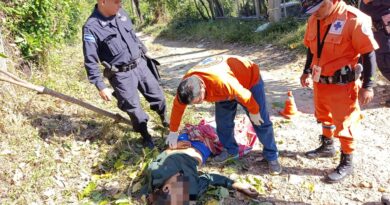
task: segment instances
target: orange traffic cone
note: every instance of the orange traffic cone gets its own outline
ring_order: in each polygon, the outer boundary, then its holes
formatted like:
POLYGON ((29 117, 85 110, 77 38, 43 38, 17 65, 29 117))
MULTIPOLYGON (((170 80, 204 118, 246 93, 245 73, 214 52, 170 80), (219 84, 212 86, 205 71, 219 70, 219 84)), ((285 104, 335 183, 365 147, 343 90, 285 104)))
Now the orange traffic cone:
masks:
POLYGON ((299 111, 297 109, 294 98, 292 94, 292 91, 288 91, 288 97, 286 101, 285 102, 285 108, 279 112, 282 116, 288 119, 292 119, 290 118, 294 116, 294 115, 299 114, 299 111))

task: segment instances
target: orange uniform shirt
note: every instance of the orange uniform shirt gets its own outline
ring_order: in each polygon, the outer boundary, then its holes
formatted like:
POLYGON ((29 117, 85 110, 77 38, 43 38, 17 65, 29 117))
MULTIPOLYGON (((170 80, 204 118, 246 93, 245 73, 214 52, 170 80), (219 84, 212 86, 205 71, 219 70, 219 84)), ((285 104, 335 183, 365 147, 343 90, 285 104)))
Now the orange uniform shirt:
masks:
POLYGON ((317 52, 317 20, 313 15, 308 19, 308 23, 304 39, 304 44, 310 49, 313 54, 312 66, 317 65, 322 68, 321 75, 328 76, 332 76, 335 71, 349 64, 352 68, 357 64, 360 54, 364 54, 373 51, 379 47, 374 38, 371 28, 371 18, 354 7, 347 5, 344 1, 339 1, 336 6, 335 10, 327 17, 320 21, 320 27, 321 41, 322 43, 327 27, 331 25, 330 29, 325 39, 325 41, 320 59, 318 59, 317 52))
MULTIPOLYGON (((187 72, 183 79, 187 78, 194 75, 202 79, 205 84, 206 89, 205 98, 204 100, 208 102, 215 102, 231 100, 236 100, 241 104, 247 108, 250 113, 254 114, 259 112, 259 107, 252 95, 249 89, 253 87, 257 83, 260 78, 260 74, 258 65, 248 59, 237 56, 222 55, 220 56, 211 57, 202 61, 187 72)), ((170 122, 170 130, 174 132, 178 130, 184 112, 186 108, 186 104, 181 104, 176 96, 173 103, 170 122)))

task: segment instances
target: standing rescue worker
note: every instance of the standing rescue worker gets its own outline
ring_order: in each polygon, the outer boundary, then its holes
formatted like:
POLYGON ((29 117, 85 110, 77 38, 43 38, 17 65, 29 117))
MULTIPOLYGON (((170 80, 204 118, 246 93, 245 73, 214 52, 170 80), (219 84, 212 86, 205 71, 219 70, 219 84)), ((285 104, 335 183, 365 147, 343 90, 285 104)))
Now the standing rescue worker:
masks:
MULTIPOLYGON (((360 4, 360 9, 372 18, 374 35, 375 39, 379 45, 379 49, 375 50, 377 63, 378 67, 382 74, 386 79, 390 81, 390 0, 362 0, 360 4)), ((386 102, 386 106, 390 107, 390 98, 386 102)))
POLYGON ((192 104, 198 104, 204 101, 211 102, 215 102, 215 115, 217 130, 217 134, 225 149, 215 160, 221 162, 231 158, 238 158, 238 146, 234 137, 234 120, 236 113, 238 104, 241 104, 250 118, 257 135, 260 141, 263 145, 263 156, 267 160, 271 174, 277 174, 281 173, 282 169, 278 161, 278 151, 275 142, 273 129, 267 109, 264 88, 264 83, 261 78, 258 65, 248 59, 242 57, 236 56, 221 55, 221 56, 210 57, 202 61, 197 65, 188 71, 179 85, 173 105, 170 121, 170 132, 166 141, 171 148, 175 148, 177 143, 178 135, 178 130, 182 117, 187 105, 192 104))
POLYGON ((336 154, 333 144, 333 137, 339 138, 341 145, 341 157, 340 162, 336 169, 327 175, 326 181, 331 183, 340 181, 353 172, 353 165, 354 137, 358 134, 356 129, 362 117, 360 111, 359 102, 364 105, 370 102, 374 95, 372 90, 374 73, 376 66, 374 50, 378 48, 371 29, 371 18, 353 7, 340 0, 302 0, 303 11, 310 14, 304 39, 304 43, 308 48, 306 66, 300 79, 302 87, 307 87, 309 83, 309 77, 312 77, 314 92, 315 115, 318 121, 322 123, 321 146, 315 150, 307 152, 306 156, 310 158, 325 157, 332 157, 336 154), (362 66, 357 63, 361 55, 363 60, 363 81, 362 85, 359 78, 362 66))
POLYGON ((84 62, 88 77, 90 82, 96 86, 102 99, 106 101, 111 101, 111 93, 103 81, 99 68, 99 63, 103 64, 105 68, 104 75, 109 81, 114 90, 113 94, 117 99, 119 108, 130 116, 134 130, 140 133, 143 138, 143 145, 153 149, 154 146, 153 141, 147 129, 148 116, 142 108, 140 104, 140 98, 137 89, 141 93, 150 104, 150 108, 158 113, 165 127, 169 126, 168 122, 165 117, 166 109, 166 102, 161 88, 149 69, 143 55, 147 52, 146 48, 136 35, 133 29, 133 26, 127 13, 121 7, 121 0, 98 0, 92 13, 83 27, 83 40, 84 62))

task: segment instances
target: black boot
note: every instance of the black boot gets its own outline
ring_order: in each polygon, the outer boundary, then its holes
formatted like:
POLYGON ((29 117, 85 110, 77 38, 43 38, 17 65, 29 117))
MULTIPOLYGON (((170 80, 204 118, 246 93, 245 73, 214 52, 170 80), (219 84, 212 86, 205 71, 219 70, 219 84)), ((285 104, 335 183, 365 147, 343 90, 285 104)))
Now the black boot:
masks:
POLYGON ((312 159, 320 157, 332 157, 334 156, 336 152, 334 147, 333 144, 333 139, 328 138, 323 135, 320 135, 321 145, 321 146, 316 149, 305 153, 306 157, 312 159))
POLYGON ((351 154, 347 154, 341 153, 341 156, 340 163, 336 169, 327 176, 326 181, 330 183, 333 183, 338 182, 343 179, 347 176, 353 173, 353 165, 352 161, 353 159, 353 155, 351 154))
POLYGON ((162 123, 163 127, 167 127, 165 128, 169 127, 170 123, 168 117, 167 118, 166 113, 159 115, 160 117, 160 119, 162 123))
POLYGON ((147 129, 147 123, 141 123, 139 127, 140 128, 139 132, 141 135, 143 139, 142 142, 143 147, 147 147, 151 149, 155 148, 154 147, 154 144, 152 140, 152 138, 147 129))
POLYGON ((385 102, 385 106, 390 107, 390 99, 385 102))

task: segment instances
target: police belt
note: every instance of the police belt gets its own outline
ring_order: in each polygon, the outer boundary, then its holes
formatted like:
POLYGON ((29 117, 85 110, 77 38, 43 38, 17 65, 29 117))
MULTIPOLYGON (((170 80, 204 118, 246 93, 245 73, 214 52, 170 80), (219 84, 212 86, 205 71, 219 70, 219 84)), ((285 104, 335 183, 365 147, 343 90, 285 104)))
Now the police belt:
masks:
POLYGON ((131 64, 125 65, 117 67, 115 67, 119 70, 116 72, 126 72, 133 69, 137 67, 137 63, 133 63, 131 64))
POLYGON ((125 65, 117 66, 108 64, 107 62, 103 61, 102 63, 105 68, 113 72, 126 72, 131 70, 137 67, 141 58, 139 58, 135 60, 130 62, 129 64, 125 65))
POLYGON ((351 69, 350 67, 346 66, 336 71, 333 76, 320 76, 319 83, 324 84, 346 84, 352 82, 356 80, 360 77, 361 69, 351 69))

